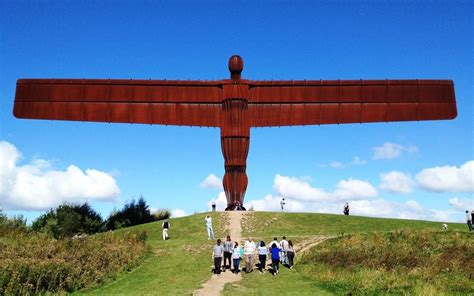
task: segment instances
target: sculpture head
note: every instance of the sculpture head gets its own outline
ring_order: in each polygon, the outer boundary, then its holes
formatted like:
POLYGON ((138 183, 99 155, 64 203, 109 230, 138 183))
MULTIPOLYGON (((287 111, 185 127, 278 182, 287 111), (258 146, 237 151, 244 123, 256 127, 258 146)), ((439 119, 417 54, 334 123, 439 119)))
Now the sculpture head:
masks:
POLYGON ((228 67, 231 74, 231 79, 236 80, 240 79, 240 76, 243 69, 243 59, 238 55, 234 55, 229 58, 228 67))

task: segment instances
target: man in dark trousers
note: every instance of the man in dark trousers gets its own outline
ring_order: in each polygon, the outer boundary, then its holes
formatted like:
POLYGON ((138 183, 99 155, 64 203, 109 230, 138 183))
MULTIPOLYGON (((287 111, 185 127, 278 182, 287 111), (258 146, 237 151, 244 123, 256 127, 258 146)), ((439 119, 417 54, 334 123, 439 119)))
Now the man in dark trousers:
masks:
POLYGON ((466 210, 466 221, 469 231, 472 231, 473 230, 472 221, 472 217, 471 212, 470 214, 468 210, 466 210))
POLYGON ((167 219, 162 223, 163 235, 163 240, 165 240, 169 239, 168 231, 169 231, 170 224, 168 220, 167 219))
POLYGON ((345 203, 343 211, 344 215, 349 215, 349 205, 347 201, 346 204, 345 203))

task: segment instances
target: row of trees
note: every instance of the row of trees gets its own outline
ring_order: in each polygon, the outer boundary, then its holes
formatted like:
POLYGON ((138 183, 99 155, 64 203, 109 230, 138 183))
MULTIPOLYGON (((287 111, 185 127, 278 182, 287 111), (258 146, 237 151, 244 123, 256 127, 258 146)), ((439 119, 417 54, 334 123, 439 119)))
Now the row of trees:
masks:
MULTIPOLYGON (((99 213, 94 210, 88 203, 80 204, 63 204, 56 208, 50 210, 36 219, 32 224, 31 229, 37 232, 41 232, 46 233, 56 238, 62 238, 71 237, 78 234, 92 234, 109 230, 113 230, 169 218, 171 213, 167 210, 162 210, 155 214, 151 214, 149 207, 143 197, 139 197, 138 201, 133 200, 125 204, 122 209, 112 212, 108 219, 104 220, 99 213)), ((21 217, 8 218, 7 216, 0 212, 0 233, 6 231, 11 232, 13 231, 26 230, 26 220, 21 217)))

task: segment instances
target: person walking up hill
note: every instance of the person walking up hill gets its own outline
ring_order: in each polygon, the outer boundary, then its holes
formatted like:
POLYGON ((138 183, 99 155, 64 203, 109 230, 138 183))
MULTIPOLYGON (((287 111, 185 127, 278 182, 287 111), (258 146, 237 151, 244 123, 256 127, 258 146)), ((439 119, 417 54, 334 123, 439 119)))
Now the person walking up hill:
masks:
POLYGON ((221 241, 222 240, 218 239, 216 244, 213 249, 214 267, 214 273, 218 275, 220 275, 221 271, 221 265, 223 253, 223 246, 221 245, 221 241))
POLYGON ((232 252, 233 248, 233 243, 231 240, 230 234, 229 236, 228 234, 226 240, 224 243, 224 260, 223 267, 225 272, 225 269, 231 269, 232 252), (227 264, 228 261, 228 266, 227 264))
POLYGON ((208 240, 216 238, 214 236, 214 234, 212 224, 212 219, 210 215, 206 215, 208 216, 205 219, 206 225, 208 236, 208 240))

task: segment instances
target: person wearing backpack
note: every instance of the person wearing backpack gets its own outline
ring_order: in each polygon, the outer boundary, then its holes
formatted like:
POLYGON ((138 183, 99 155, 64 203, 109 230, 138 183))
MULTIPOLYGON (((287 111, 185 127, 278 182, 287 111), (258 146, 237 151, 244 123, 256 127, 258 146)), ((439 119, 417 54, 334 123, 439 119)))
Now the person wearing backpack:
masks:
POLYGON ((170 226, 170 224, 168 220, 165 220, 162 224, 162 230, 163 240, 165 240, 169 239, 169 235, 168 233, 170 226))

